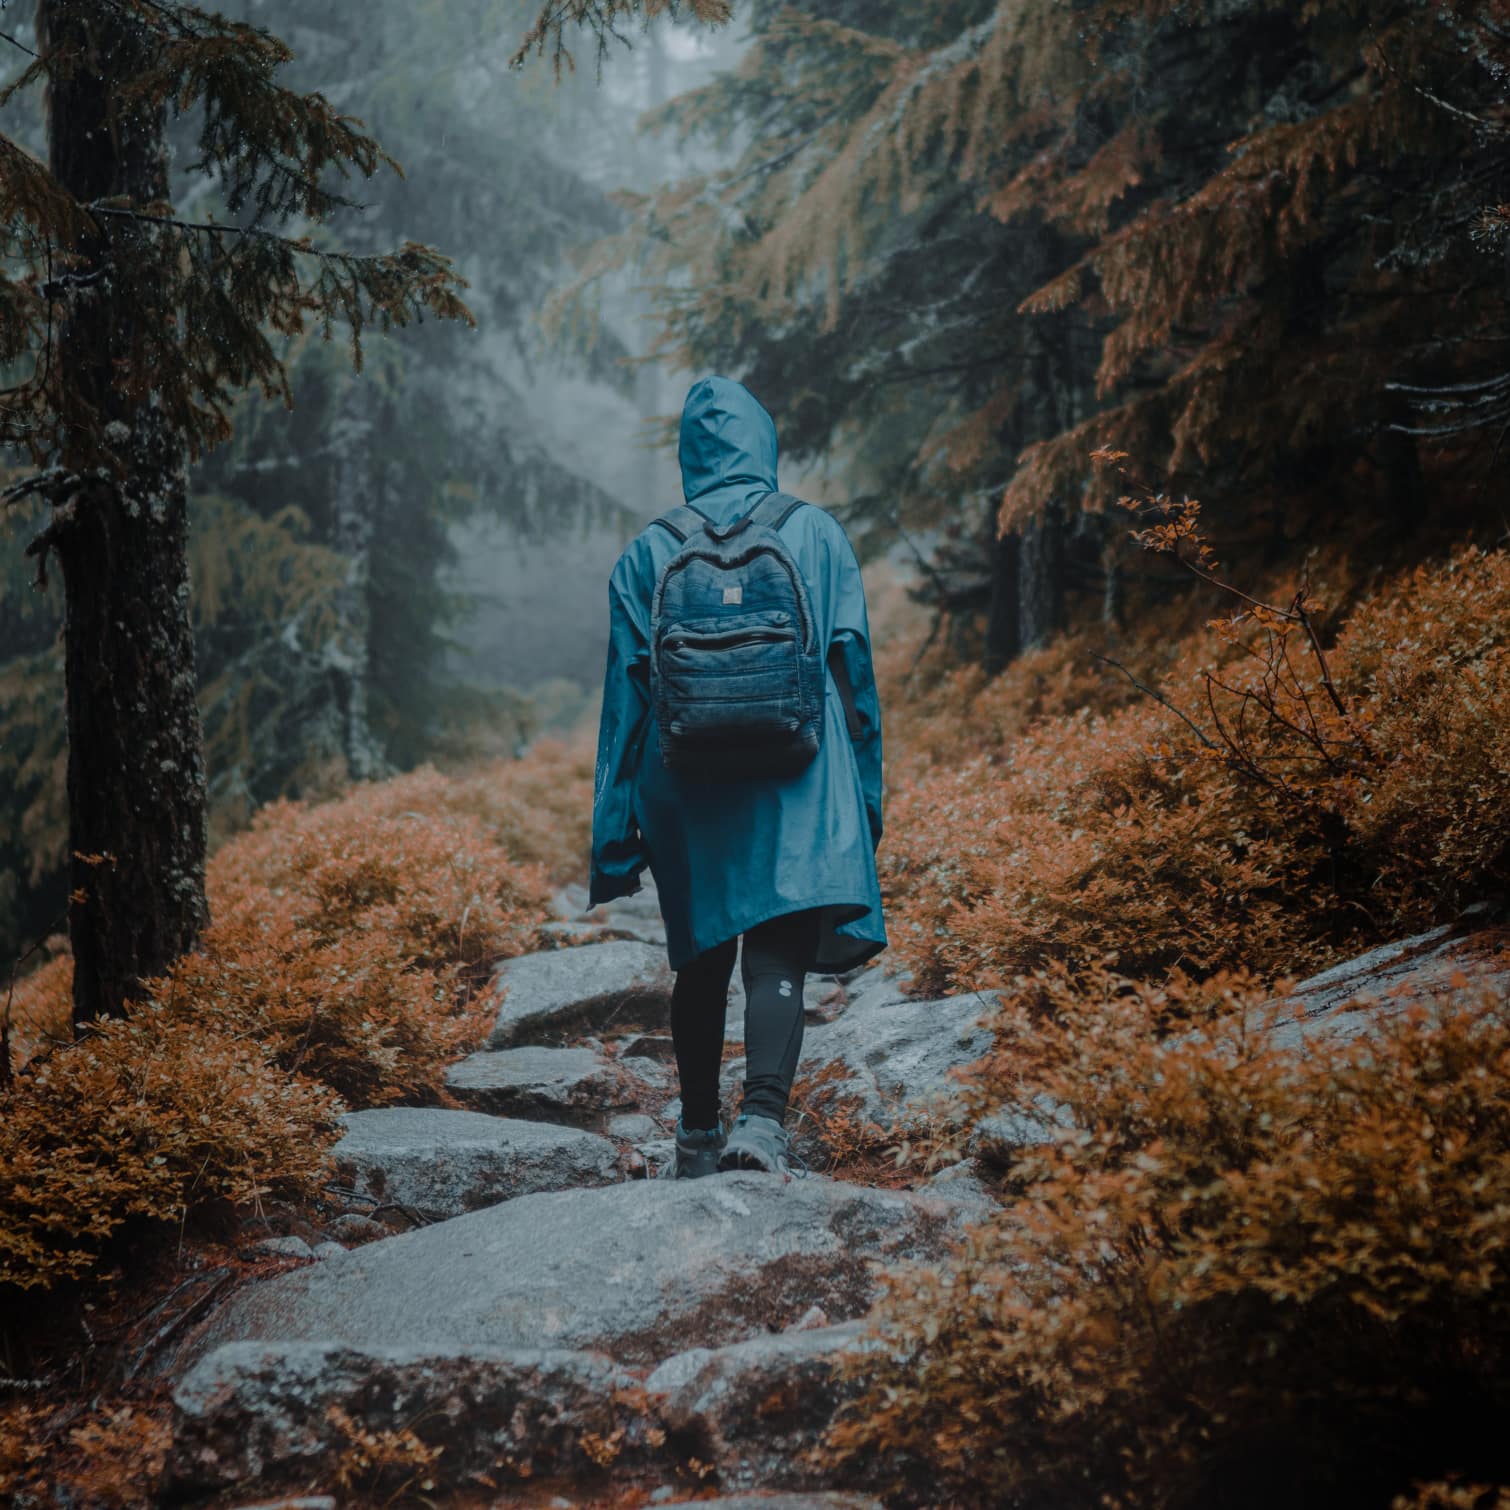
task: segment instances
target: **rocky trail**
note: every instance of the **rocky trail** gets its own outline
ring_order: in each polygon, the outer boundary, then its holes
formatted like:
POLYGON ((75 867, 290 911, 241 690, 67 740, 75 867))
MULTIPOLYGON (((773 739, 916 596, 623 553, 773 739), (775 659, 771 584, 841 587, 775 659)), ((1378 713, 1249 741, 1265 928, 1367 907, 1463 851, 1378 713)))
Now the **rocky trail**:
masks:
MULTIPOLYGON (((232 1291, 155 1359, 174 1397, 169 1500, 218 1507, 393 1503, 587 1505, 604 1503, 852 1510, 875 1505, 863 1465, 839 1485, 805 1455, 845 1398, 837 1358, 860 1345, 881 1267, 941 1261, 968 1224, 992 1206, 998 1172, 1024 1144, 1048 1136, 1055 1114, 1028 1127, 990 1118, 971 1133, 965 1157, 928 1176, 911 1166, 916 1188, 831 1177, 833 1127, 802 1114, 796 1141, 815 1167, 806 1179, 739 1171, 695 1181, 658 1180, 679 1108, 666 1022, 671 980, 653 891, 587 912, 585 891, 569 887, 542 931, 547 947, 498 967, 495 1024, 486 1046, 451 1067, 447 1086, 463 1108, 401 1107, 351 1112, 335 1153, 340 1209, 319 1229, 250 1239, 270 1272, 232 1291)), ((848 979, 810 979, 800 1084, 819 1085, 850 1121, 887 1128, 930 1111, 951 1087, 950 1069, 976 1059, 990 1044, 978 995, 923 1002, 903 995, 904 980, 874 966, 848 979)), ((1363 957, 1302 985, 1288 1034, 1359 1031, 1371 1017, 1348 1006, 1361 993, 1397 1005, 1452 990, 1485 954, 1458 930, 1441 929, 1363 957)), ((725 1111, 737 1105, 743 1006, 736 973, 728 1017, 725 1111)))

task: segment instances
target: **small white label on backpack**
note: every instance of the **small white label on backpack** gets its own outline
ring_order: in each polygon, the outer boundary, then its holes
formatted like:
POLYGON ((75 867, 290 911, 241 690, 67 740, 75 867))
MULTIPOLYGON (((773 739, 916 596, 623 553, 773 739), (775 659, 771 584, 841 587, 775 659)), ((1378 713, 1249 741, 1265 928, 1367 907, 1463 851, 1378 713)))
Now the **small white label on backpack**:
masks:
POLYGON ((727 604, 742 604, 742 586, 725 586, 722 593, 722 603, 727 604))

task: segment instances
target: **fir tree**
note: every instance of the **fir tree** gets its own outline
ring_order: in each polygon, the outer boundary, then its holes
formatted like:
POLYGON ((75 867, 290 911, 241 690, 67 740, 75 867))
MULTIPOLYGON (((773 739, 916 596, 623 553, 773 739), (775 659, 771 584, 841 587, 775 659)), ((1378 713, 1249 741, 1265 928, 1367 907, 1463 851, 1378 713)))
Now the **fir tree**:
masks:
POLYGON ((396 162, 319 94, 297 95, 276 80, 289 49, 265 31, 174 0, 41 0, 34 59, 1 98, 43 81, 49 94, 48 164, 0 136, 0 184, 10 264, 23 270, 0 281, 0 361, 22 374, 2 397, 0 440, 23 451, 36 469, 5 490, 7 503, 40 496, 51 514, 26 549, 43 584, 53 556, 64 578, 74 1002, 76 1024, 123 1013, 140 977, 158 973, 195 942, 204 924, 205 778, 187 582, 185 463, 229 434, 227 409, 237 391, 252 385, 288 397, 287 379, 271 338, 346 322, 358 365, 364 327, 403 325, 427 310, 440 318, 470 318, 448 258, 417 242, 375 255, 317 250, 309 236, 286 237, 276 228, 295 217, 317 222, 350 201, 321 182, 332 171, 367 175, 396 162), (199 167, 222 178, 232 222, 178 216, 168 198, 165 137, 168 114, 200 107, 199 167))
POLYGON ((1161 486, 1235 504, 1223 528, 1267 540, 1376 526, 1398 536, 1450 508, 1460 525, 1495 516, 1498 439, 1510 414, 1510 384, 1503 371, 1503 249, 1510 178, 1503 141, 1510 31, 1503 3, 1329 0, 1310 5, 1143 0, 911 5, 811 0, 800 6, 754 6, 755 42, 741 69, 667 109, 681 129, 742 142, 742 158, 727 172, 638 199, 636 231, 600 252, 599 268, 638 258, 663 289, 664 353, 680 365, 736 370, 777 408, 787 454, 841 459, 859 485, 854 513, 882 542, 926 525, 938 531, 923 589, 992 669, 1063 623, 1125 612, 1124 532, 1107 518, 1111 489, 1090 458, 1103 446, 1129 451, 1161 486))

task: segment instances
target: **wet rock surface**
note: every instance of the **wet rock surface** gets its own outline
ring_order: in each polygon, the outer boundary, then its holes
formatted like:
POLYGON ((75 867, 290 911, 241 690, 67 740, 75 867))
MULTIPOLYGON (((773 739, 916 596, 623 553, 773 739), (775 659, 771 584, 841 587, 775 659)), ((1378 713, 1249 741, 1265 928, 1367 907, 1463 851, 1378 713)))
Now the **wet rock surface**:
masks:
POLYGON ((488 1048, 501 1049, 528 1042, 564 1041, 568 1030, 586 1025, 600 1025, 618 1018, 625 1027, 641 1020, 664 1021, 669 1010, 672 979, 664 948, 641 942, 621 940, 595 943, 526 955, 504 962, 495 973, 495 986, 503 992, 488 1048))
POLYGON ((759 1172, 732 1172, 692 1181, 644 1181, 525 1197, 389 1238, 243 1288, 216 1313, 179 1359, 180 1368, 225 1342, 321 1340, 363 1347, 558 1347, 608 1350, 619 1362, 652 1365, 691 1346, 730 1343, 789 1325, 816 1303, 837 1323, 865 1313, 876 1290, 871 1264, 944 1258, 958 1236, 961 1209, 953 1202, 812 1177, 789 1181, 759 1172))
POLYGON ((517 1048, 477 1052, 451 1066, 446 1077, 447 1089, 470 1107, 498 1115, 585 1124, 599 1124, 616 1111, 636 1106, 648 1088, 630 1066, 609 1061, 593 1048, 526 1045, 517 1048))
POLYGON ((925 1001, 909 1000, 878 981, 853 999, 833 1022, 806 1029, 798 1074, 809 1074, 833 1065, 833 1090, 855 1100, 866 1117, 885 1129, 891 1127, 906 1109, 953 1090, 952 1070, 974 1062, 991 1047, 991 1033, 979 1020, 994 1005, 990 996, 968 995, 925 1001))
POLYGON ((570 1351, 350 1347, 326 1342, 241 1343, 219 1348, 194 1368, 174 1392, 173 1448, 167 1478, 177 1493, 334 1470, 355 1433, 413 1432, 426 1446, 442 1449, 425 1474, 439 1484, 459 1484, 477 1470, 518 1477, 600 1467, 593 1455, 617 1431, 615 1462, 630 1464, 648 1451, 647 1418, 631 1409, 638 1381, 603 1355, 570 1351))
POLYGON ((1301 982, 1283 1001, 1301 1014, 1273 1028, 1274 1042, 1299 1049, 1317 1036, 1345 1040, 1367 1034, 1383 1022, 1415 1007, 1429 1007, 1488 989, 1510 998, 1510 928, 1489 928, 1466 932, 1461 927, 1445 926, 1368 952, 1301 982))
MULTIPOLYGON (((341 1190, 358 1203, 320 1228, 307 1225, 258 1245, 259 1272, 158 1361, 177 1382, 169 1487, 178 1501, 239 1486, 246 1502, 327 1486, 353 1436, 410 1430, 439 1454, 425 1470, 440 1489, 553 1475, 588 1486, 638 1474, 655 1506, 687 1505, 702 1472, 724 1497, 694 1501, 704 1510, 880 1510, 860 1480, 839 1486, 804 1457, 848 1395, 839 1360, 871 1341, 863 1321, 882 1269, 905 1262, 940 1263, 968 1226, 997 1207, 999 1168, 1066 1125, 1065 1110, 1046 1100, 980 1121, 965 1140, 968 1157, 923 1179, 915 1193, 741 1171, 685 1182, 646 1179, 672 1155, 677 1082, 667 1022, 671 982, 653 890, 588 911, 586 888, 566 887, 554 899, 543 950, 500 966, 501 998, 489 1048, 452 1066, 447 1087, 475 1109, 389 1108, 350 1114, 336 1156, 341 1190)), ((910 1001, 904 979, 877 968, 808 982, 802 1071, 884 1128, 952 1093, 952 1071, 987 1051, 989 996, 910 1001)), ((1406 1007, 1459 994, 1462 978, 1510 994, 1510 931, 1435 929, 1303 981, 1290 998, 1300 1011, 1274 1028, 1278 1042, 1302 1051, 1316 1033, 1354 1036, 1406 1007)), ((744 1063, 732 1058, 723 1069, 725 1116, 736 1111, 744 1063)), ((743 998, 736 969, 726 1023, 728 1041, 742 1038, 743 998)))
POLYGON ((479 1112, 424 1108, 381 1108, 346 1114, 345 1133, 332 1152, 341 1182, 380 1205, 394 1206, 433 1222, 534 1192, 603 1183, 616 1175, 617 1151, 613 1143, 591 1132, 554 1124, 492 1116, 479 1112))
POLYGON ((602 937, 629 939, 665 946, 666 934, 659 907, 658 894, 646 876, 641 892, 590 908, 588 888, 577 884, 562 887, 551 899, 550 907, 553 922, 545 927, 562 934, 572 927, 599 929, 602 937))
MULTIPOLYGON (((1288 995, 1269 1004, 1253 1021, 1266 1021, 1272 1046, 1301 1055, 1316 1042, 1344 1042, 1371 1035, 1406 1011, 1468 1000, 1482 990, 1510 998, 1510 927, 1465 930, 1460 926, 1444 926, 1370 951, 1300 982, 1288 995), (1270 1020, 1271 1010, 1283 1014, 1270 1020)), ((1009 1109, 979 1119, 971 1133, 970 1151, 991 1165, 1006 1167, 1025 1149, 1049 1141, 1072 1122, 1066 1109, 1044 1096, 1026 1107, 1009 1109)))
POLYGON ((646 1390, 666 1396, 659 1408, 663 1422, 681 1447, 718 1468, 722 1487, 831 1488, 831 1479, 806 1461, 804 1453, 830 1421, 841 1403, 855 1395, 854 1386, 841 1378, 837 1364, 843 1355, 865 1346, 863 1322, 761 1336, 726 1348, 699 1350, 667 1360, 646 1380, 646 1390))

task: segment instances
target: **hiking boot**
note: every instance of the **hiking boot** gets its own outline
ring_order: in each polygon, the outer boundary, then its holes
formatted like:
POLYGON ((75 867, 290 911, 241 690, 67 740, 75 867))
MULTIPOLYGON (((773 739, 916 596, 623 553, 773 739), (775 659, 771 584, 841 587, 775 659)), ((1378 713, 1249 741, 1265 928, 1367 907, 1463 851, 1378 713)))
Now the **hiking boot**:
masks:
POLYGON ((741 1114, 736 1118, 717 1163, 718 1170, 747 1169, 801 1176, 807 1173, 807 1165, 790 1149, 790 1133, 777 1120, 758 1114, 741 1114))
POLYGON ((675 1131, 675 1155, 657 1171, 657 1178, 676 1179, 697 1178, 715 1173, 718 1167, 718 1159, 725 1142, 725 1135, 721 1127, 708 1130, 686 1129, 679 1117, 675 1131))

